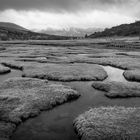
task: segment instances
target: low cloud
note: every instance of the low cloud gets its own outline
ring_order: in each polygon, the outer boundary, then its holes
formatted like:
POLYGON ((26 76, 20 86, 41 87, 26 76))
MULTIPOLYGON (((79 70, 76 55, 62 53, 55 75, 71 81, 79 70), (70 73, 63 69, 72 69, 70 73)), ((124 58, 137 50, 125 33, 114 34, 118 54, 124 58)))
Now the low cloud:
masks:
POLYGON ((117 25, 124 23, 128 23, 133 22, 138 19, 140 18, 140 0, 0 0, 0 21, 13 22, 23 26, 30 29, 59 28, 64 29, 62 28, 77 27, 83 28, 96 27, 109 27, 117 25))
POLYGON ((119 25, 119 24, 132 22, 134 19, 130 17, 121 14, 115 13, 105 12, 97 10, 85 12, 77 13, 78 14, 68 13, 54 13, 35 11, 22 11, 10 10, 6 10, 0 13, 0 21, 6 21, 15 23, 23 26, 29 29, 34 29, 39 30, 48 28, 59 29, 68 29, 72 27, 79 28, 95 28, 93 27, 99 28, 110 27, 114 25, 119 25))

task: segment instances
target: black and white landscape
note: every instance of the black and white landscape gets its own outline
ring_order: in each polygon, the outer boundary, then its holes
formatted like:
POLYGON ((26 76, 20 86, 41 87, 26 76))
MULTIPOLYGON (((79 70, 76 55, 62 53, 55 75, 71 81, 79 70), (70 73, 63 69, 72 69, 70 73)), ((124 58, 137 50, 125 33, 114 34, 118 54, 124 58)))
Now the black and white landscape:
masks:
POLYGON ((140 140, 140 25, 139 14, 140 0, 46 0, 26 0, 22 1, 16 0, 0 0, 0 140, 140 140))

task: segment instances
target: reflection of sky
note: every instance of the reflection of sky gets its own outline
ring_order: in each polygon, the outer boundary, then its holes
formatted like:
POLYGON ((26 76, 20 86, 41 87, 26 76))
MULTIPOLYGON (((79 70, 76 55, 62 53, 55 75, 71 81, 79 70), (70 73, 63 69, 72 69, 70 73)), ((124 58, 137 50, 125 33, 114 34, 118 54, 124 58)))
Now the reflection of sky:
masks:
POLYGON ((109 66, 103 66, 103 67, 107 73, 108 75, 108 79, 107 77, 106 81, 110 81, 123 82, 127 82, 123 75, 124 70, 123 70, 109 66))

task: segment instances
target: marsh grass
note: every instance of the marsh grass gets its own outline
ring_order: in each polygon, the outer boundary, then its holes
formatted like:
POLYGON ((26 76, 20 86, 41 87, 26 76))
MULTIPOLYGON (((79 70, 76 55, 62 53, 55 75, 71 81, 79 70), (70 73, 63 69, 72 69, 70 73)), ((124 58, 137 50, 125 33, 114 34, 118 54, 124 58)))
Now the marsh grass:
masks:
POLYGON ((10 61, 8 62, 1 62, 1 64, 7 67, 20 70, 23 70, 23 65, 20 63, 14 61, 10 61))
POLYGON ((124 77, 129 81, 138 82, 140 82, 140 69, 136 69, 132 70, 128 70, 123 73, 124 77))
POLYGON ((48 64, 46 65, 41 66, 43 67, 25 67, 24 71, 22 76, 25 77, 30 77, 34 78, 45 79, 59 81, 90 81, 95 80, 100 81, 104 80, 107 76, 107 74, 102 67, 98 66, 99 65, 82 64, 48 64))
POLYGON ((110 98, 121 98, 136 97, 140 97, 140 84, 138 83, 134 83, 128 84, 130 83, 125 84, 122 82, 118 82, 112 81, 110 82, 94 82, 92 85, 92 87, 98 90, 105 91, 104 95, 110 98))
MULTIPOLYGON (((1 127, 2 122, 6 123, 5 122, 16 125, 20 123, 30 117, 34 117, 40 113, 40 111, 47 110, 51 109, 56 106, 72 100, 76 99, 81 95, 74 90, 67 86, 65 86, 58 84, 49 84, 47 80, 43 80, 28 78, 12 78, 7 80, 0 85, 0 132, 1 136, 0 139, 3 138, 8 137, 7 131, 5 132, 6 127, 1 127)), ((11 134, 10 132, 9 137, 11 134)))
POLYGON ((74 121, 74 127, 79 137, 83 140, 136 140, 140 139, 140 132, 139 134, 140 128, 140 108, 130 108, 120 107, 114 106, 116 107, 105 107, 93 108, 86 112, 78 116, 74 121))
POLYGON ((4 74, 9 73, 11 72, 10 68, 5 67, 1 65, 0 66, 0 74, 4 74))

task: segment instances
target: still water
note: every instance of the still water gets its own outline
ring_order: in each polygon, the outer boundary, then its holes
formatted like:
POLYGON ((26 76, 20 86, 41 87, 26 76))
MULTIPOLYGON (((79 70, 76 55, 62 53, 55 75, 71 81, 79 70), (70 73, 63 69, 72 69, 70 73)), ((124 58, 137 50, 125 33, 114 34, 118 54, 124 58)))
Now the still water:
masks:
MULTIPOLYGON (((98 91, 92 88, 91 86, 92 82, 67 82, 61 84, 72 86, 71 87, 74 89, 78 91, 81 95, 81 96, 78 100, 58 106, 51 110, 42 112, 39 116, 30 119, 21 124, 17 129, 12 138, 12 140, 78 140, 78 138, 75 133, 73 127, 73 120, 80 114, 84 112, 90 108, 90 107, 109 106, 116 106, 114 105, 130 107, 131 106, 140 106, 140 102, 139 98, 116 99, 110 99, 104 96, 104 92, 98 91)), ((114 81, 127 82, 122 75, 123 71, 119 69, 108 66, 103 66, 103 67, 106 71, 108 74, 108 78, 105 80, 110 81, 114 81)), ((61 82, 57 82, 55 83, 59 83, 61 82)))

